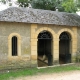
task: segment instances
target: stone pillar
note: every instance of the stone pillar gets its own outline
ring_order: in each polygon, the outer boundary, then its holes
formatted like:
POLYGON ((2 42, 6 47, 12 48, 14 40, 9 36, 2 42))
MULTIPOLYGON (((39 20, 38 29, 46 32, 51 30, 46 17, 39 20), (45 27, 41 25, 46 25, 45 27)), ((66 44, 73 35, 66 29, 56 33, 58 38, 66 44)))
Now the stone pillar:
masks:
POLYGON ((72 43, 72 51, 71 62, 74 62, 72 63, 76 62, 76 57, 77 47, 76 42, 78 41, 73 40, 72 43))
POLYGON ((55 64, 59 64, 59 39, 58 38, 54 38, 53 49, 54 53, 53 51, 53 66, 55 64))
POLYGON ((37 24, 32 24, 31 27, 31 67, 37 67, 37 39, 35 37, 36 33, 35 35, 35 28, 37 28, 37 24))
POLYGON ((76 62, 76 58, 77 46, 77 28, 75 27, 71 28, 73 29, 74 34, 72 38, 72 51, 71 62, 74 62, 72 63, 76 62))

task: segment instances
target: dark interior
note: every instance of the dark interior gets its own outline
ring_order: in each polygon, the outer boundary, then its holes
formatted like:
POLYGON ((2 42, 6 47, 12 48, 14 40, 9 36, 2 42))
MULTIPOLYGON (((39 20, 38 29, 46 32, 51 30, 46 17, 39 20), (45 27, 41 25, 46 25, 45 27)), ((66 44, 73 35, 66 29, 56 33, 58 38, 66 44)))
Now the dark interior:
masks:
POLYGON ((12 38, 12 56, 17 56, 17 38, 18 37, 14 36, 12 38))
POLYGON ((65 32, 64 32, 60 35, 59 40, 60 38, 59 45, 59 63, 62 64, 70 63, 71 61, 70 46, 70 42, 71 38, 69 34, 65 32))
POLYGON ((51 39, 39 39, 38 42, 38 55, 42 55, 43 56, 44 55, 51 54, 51 39))
MULTIPOLYGON (((38 44, 37 45, 38 46, 38 59, 39 61, 38 62, 42 61, 42 63, 44 63, 43 67, 46 64, 46 66, 50 66, 52 64, 52 54, 51 54, 51 41, 52 41, 52 37, 51 37, 51 34, 48 32, 47 31, 44 31, 42 32, 38 35, 38 44), (43 61, 43 56, 45 55, 47 59, 45 61, 43 61), (41 58, 42 57, 42 58, 41 58), (46 62, 45 61, 46 61, 46 62)), ((38 64, 39 64, 39 63, 38 64)), ((39 65, 38 65, 39 66, 39 65)))

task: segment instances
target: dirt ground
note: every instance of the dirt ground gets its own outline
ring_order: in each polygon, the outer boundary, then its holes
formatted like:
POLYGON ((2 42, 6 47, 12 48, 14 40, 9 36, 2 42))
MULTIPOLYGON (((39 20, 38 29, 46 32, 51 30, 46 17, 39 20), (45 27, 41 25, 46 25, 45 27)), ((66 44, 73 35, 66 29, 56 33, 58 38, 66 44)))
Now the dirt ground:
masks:
MULTIPOLYGON (((9 79, 12 80, 80 80, 80 71, 76 70, 78 71, 74 71, 62 72, 58 73, 44 74, 40 74, 32 76, 22 77, 21 77, 14 79, 9 79)), ((35 73, 34 72, 34 74, 35 74, 35 73)))

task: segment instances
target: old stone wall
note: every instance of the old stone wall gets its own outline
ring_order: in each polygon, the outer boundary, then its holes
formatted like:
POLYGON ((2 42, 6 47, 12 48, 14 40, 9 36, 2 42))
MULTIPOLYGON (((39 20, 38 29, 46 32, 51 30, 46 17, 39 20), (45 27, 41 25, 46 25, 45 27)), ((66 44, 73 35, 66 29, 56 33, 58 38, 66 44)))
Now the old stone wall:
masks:
POLYGON ((38 66, 37 59, 37 41, 38 41, 37 37, 40 32, 44 30, 49 31, 52 35, 53 36, 52 47, 53 63, 56 64, 56 63, 59 64, 59 37, 61 33, 65 31, 69 33, 71 36, 71 44, 70 48, 71 52, 71 58, 73 63, 75 61, 75 57, 77 49, 78 46, 78 50, 80 50, 80 46, 79 43, 77 47, 77 38, 78 40, 78 44, 80 41, 80 29, 77 30, 77 27, 65 26, 48 25, 44 24, 30 24, 24 23, 8 22, 0 22, 0 70, 3 69, 21 68, 26 67, 35 67, 35 66, 37 67, 38 66), (13 35, 15 36, 16 34, 18 38, 19 36, 18 40, 19 39, 18 47, 19 47, 18 51, 19 55, 17 56, 12 56, 11 53, 11 47, 10 49, 11 41, 10 43, 11 39, 10 41, 11 38, 9 38, 13 35))
POLYGON ((78 26, 77 31, 77 41, 78 39, 77 51, 80 51, 80 28, 78 26))
POLYGON ((66 25, 62 26, 52 25, 43 24, 45 25, 41 24, 38 24, 38 28, 37 26, 36 31, 41 28, 47 27, 52 29, 56 34, 57 32, 58 34, 59 30, 66 28, 71 30, 72 31, 74 30, 72 28, 74 27, 68 26, 64 26, 66 25))
MULTIPOLYGON (((70 37, 71 36, 70 46, 69 50, 70 49, 71 58, 71 62, 75 62, 76 58, 77 46, 77 27, 75 26, 67 26, 63 25, 65 26, 55 25, 49 25, 45 24, 47 25, 40 24, 36 25, 33 26, 36 26, 34 30, 36 32, 32 34, 32 38, 34 38, 35 42, 39 40, 37 39, 39 38, 37 38, 40 32, 45 31, 43 30, 49 31, 52 35, 53 39, 52 42, 52 47, 53 45, 52 50, 53 60, 53 64, 54 64, 58 63, 59 65, 59 37, 62 32, 66 32, 69 33, 70 37)), ((37 46, 36 43, 33 44, 36 46, 37 46)), ((37 55, 35 52, 35 56, 37 56, 37 55)), ((36 52, 36 50, 34 51, 36 52)), ((33 52, 32 51, 32 53, 33 53, 33 52)))
POLYGON ((27 67, 26 66, 30 67, 30 57, 31 51, 30 40, 31 30, 30 32, 31 29, 30 24, 22 23, 18 23, 12 22, 14 23, 10 22, 0 22, 0 69, 4 69, 15 68, 27 67), (11 56, 11 60, 9 56, 8 58, 9 54, 9 49, 8 45, 10 44, 8 40, 9 35, 13 33, 16 33, 20 35, 21 39, 21 55, 19 56, 11 56))

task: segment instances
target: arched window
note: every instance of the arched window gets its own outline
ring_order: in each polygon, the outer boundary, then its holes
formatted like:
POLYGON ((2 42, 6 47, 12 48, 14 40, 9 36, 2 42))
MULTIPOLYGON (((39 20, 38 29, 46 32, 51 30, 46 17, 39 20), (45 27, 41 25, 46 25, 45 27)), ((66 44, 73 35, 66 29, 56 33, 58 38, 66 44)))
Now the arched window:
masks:
POLYGON ((17 53, 18 46, 17 45, 18 42, 16 41, 18 41, 16 36, 13 36, 12 39, 12 56, 17 56, 18 51, 17 53))
POLYGON ((11 57, 14 58, 20 56, 21 56, 21 36, 17 33, 11 33, 8 38, 8 57, 11 58, 11 57))

